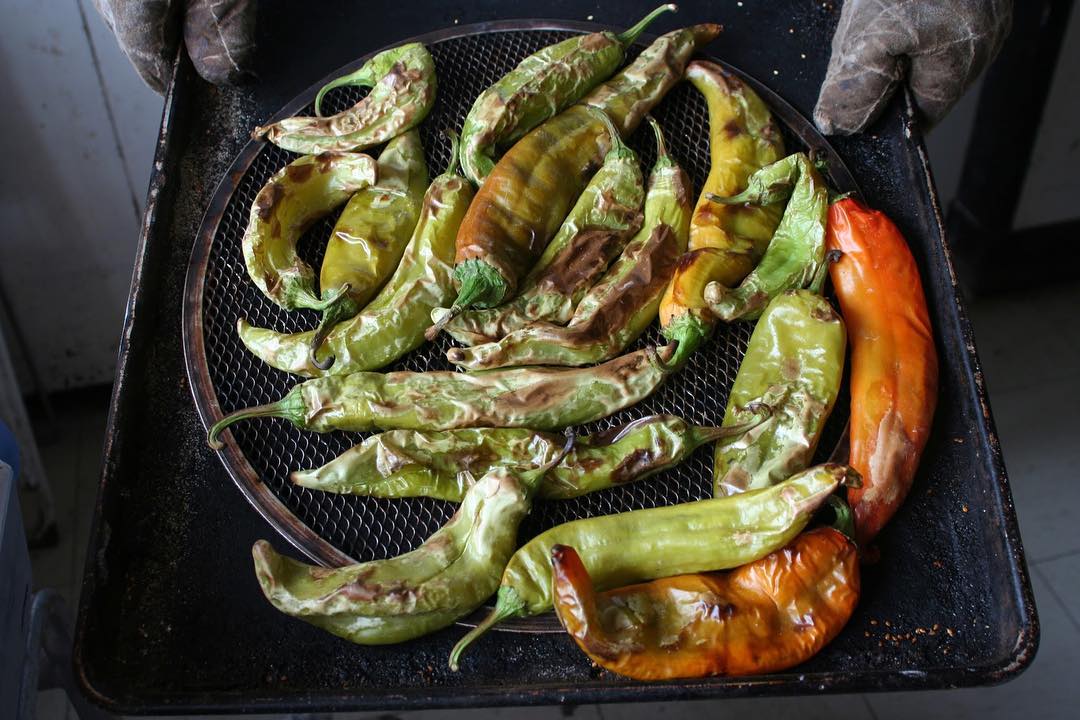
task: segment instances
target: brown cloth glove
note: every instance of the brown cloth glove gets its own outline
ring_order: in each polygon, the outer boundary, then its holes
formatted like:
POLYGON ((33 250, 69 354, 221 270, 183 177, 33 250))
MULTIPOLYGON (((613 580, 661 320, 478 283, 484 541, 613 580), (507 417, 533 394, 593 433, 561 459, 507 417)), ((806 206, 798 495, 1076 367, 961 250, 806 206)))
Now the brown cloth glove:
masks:
POLYGON ((254 52, 255 0, 95 0, 96 6, 141 77, 156 93, 164 92, 182 33, 188 53, 198 73, 209 82, 216 84, 232 84, 244 80, 254 52))
POLYGON ((832 54, 814 113, 815 124, 826 134, 851 134, 862 130, 878 116, 908 68, 908 80, 922 118, 931 126, 943 118, 999 51, 1011 27, 1012 0, 845 0, 832 45, 832 54))

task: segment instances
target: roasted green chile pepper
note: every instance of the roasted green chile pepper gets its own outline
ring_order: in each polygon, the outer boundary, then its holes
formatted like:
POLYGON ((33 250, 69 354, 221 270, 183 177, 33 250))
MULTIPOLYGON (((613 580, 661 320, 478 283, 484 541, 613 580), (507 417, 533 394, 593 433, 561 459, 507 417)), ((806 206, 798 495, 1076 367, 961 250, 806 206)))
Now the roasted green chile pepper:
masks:
POLYGON ((509 146, 544 121, 571 105, 616 71, 623 61, 627 49, 654 19, 665 12, 678 10, 673 3, 656 8, 632 27, 619 34, 605 31, 576 36, 544 48, 525 59, 477 98, 465 119, 462 131, 463 152, 462 163, 465 175, 479 187, 494 167, 497 148, 509 146))
MULTIPOLYGON (((437 432, 391 430, 370 437, 318 469, 291 473, 291 480, 299 486, 323 491, 385 498, 428 497, 461 502, 476 479, 497 465, 511 465, 522 468, 543 466, 559 452, 563 440, 555 434, 520 428, 473 428, 437 432)), ((663 415, 646 417, 606 431, 579 438, 563 460, 551 468, 540 483, 538 495, 546 499, 567 499, 610 487, 636 481, 676 465, 705 443, 739 436, 767 418, 770 411, 762 405, 750 410, 757 413, 745 423, 724 428, 692 426, 679 417, 663 415)))
POLYGON ((817 293, 805 290, 787 292, 775 298, 767 307, 755 327, 729 397, 723 425, 744 423, 757 403, 769 405, 772 416, 737 439, 717 444, 715 452, 714 492, 717 497, 766 487, 781 481, 808 466, 816 449, 823 428, 834 406, 843 375, 846 340, 844 323, 828 302, 817 293))
POLYGON ((540 125, 515 144, 503 155, 480 189, 458 234, 455 276, 460 291, 453 307, 453 315, 469 307, 486 308, 497 306, 515 294, 519 282, 549 242, 611 146, 603 124, 586 106, 605 111, 626 138, 675 83, 695 50, 714 39, 721 30, 717 24, 703 24, 662 35, 619 74, 587 95, 583 100, 540 125))
POLYGON ((372 302, 358 315, 337 325, 327 336, 324 360, 309 357, 308 346, 316 332, 287 335, 248 326, 241 320, 237 328, 247 347, 273 367, 302 376, 313 377, 378 369, 421 345, 431 310, 452 299, 454 292, 452 279, 454 244, 458 227, 474 194, 471 185, 456 172, 458 141, 454 135, 451 164, 445 173, 435 179, 425 195, 419 221, 395 273, 372 302))
POLYGON ((320 90, 316 100, 316 111, 320 110, 322 97, 330 89, 344 85, 354 85, 372 88, 367 96, 351 108, 332 117, 291 117, 266 126, 256 127, 251 136, 256 139, 263 138, 284 149, 303 154, 363 149, 380 144, 420 124, 433 106, 436 92, 436 76, 433 59, 421 43, 411 43, 376 54, 356 72, 333 81, 320 90))
POLYGON ((731 568, 750 563, 790 543, 804 528, 813 514, 840 485, 857 482, 857 474, 845 465, 823 465, 802 472, 778 485, 734 496, 588 518, 559 525, 533 538, 513 554, 503 574, 494 611, 455 646, 450 657, 450 667, 456 671, 461 652, 473 641, 503 619, 513 616, 535 615, 553 608, 551 552, 555 544, 575 547, 599 591, 661 577, 731 568))
POLYGON ((563 456, 557 452, 545 466, 523 471, 513 466, 494 466, 466 492, 461 506, 448 523, 416 550, 397 557, 333 569, 312 566, 277 554, 266 541, 258 541, 253 548, 256 575, 265 596, 276 608, 355 643, 372 645, 402 642, 440 629, 478 608, 497 588, 500 575, 515 548, 518 525, 528 512, 536 486, 548 468, 563 456))
POLYGON ((595 367, 580 369, 538 368, 517 368, 476 373, 432 372, 357 373, 327 376, 300 383, 278 402, 234 412, 211 426, 207 440, 214 449, 222 446, 217 437, 222 430, 238 420, 256 417, 280 417, 300 428, 320 432, 335 430, 362 431, 399 428, 432 430, 477 427, 527 427, 543 430, 552 430, 594 421, 637 403, 657 389, 670 372, 666 364, 675 348, 667 346, 659 348, 650 347, 622 356, 595 367))
MULTIPOLYGON (((450 320, 444 328, 454 339, 467 345, 493 342, 533 322, 545 321, 561 325, 569 321, 582 297, 597 281, 642 223, 641 210, 645 194, 643 179, 636 153, 613 134, 613 143, 599 171, 594 175, 540 258, 522 282, 521 290, 512 301, 491 309, 467 311, 450 320)), ((436 323, 451 310, 439 309, 432 313, 432 320, 436 323)))
POLYGON ((735 289, 728 289, 716 281, 705 286, 704 296, 710 310, 719 318, 728 322, 738 319, 752 320, 758 317, 773 297, 787 290, 806 287, 823 266, 825 258, 825 232, 828 209, 828 187, 806 153, 796 153, 763 168, 752 175, 744 192, 731 197, 709 196, 711 200, 724 204, 768 205, 787 199, 787 205, 774 235, 757 267, 735 289))
POLYGON ((689 178, 667 152, 659 125, 650 117, 657 140, 658 158, 650 176, 643 227, 595 287, 584 296, 566 327, 547 322, 535 322, 495 342, 467 348, 451 348, 446 355, 450 362, 471 370, 520 365, 584 365, 599 362, 616 355, 643 333, 656 317, 662 295, 673 274, 677 258, 686 250, 691 212, 690 200, 691 184, 689 178))
POLYGON ((301 157, 277 172, 257 194, 250 210, 249 221, 242 240, 242 248, 249 276, 266 297, 287 310, 300 308, 323 309, 334 297, 320 299, 314 289, 314 270, 297 256, 296 245, 305 230, 318 220, 346 201, 354 193, 376 183, 378 165, 370 156, 357 153, 328 152, 318 155, 301 157))

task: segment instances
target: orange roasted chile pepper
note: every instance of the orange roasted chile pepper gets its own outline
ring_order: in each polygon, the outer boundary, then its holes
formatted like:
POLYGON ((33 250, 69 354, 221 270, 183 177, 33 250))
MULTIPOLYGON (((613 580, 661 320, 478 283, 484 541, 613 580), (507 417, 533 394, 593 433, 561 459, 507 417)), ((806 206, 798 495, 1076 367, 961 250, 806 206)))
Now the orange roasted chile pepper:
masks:
POLYGON ((555 609, 563 625, 584 652, 601 667, 633 679, 650 680, 767 673, 792 667, 809 659, 837 635, 850 618, 859 597, 860 579, 856 547, 846 535, 830 527, 821 527, 800 535, 789 545, 758 560, 728 572, 681 575, 596 594, 583 563, 572 548, 557 545, 552 552, 555 609))
POLYGON ((902 234, 887 216, 848 197, 831 205, 828 218, 827 249, 841 251, 843 255, 829 270, 848 329, 851 363, 850 463, 863 477, 862 487, 848 490, 855 517, 856 537, 861 545, 872 540, 900 506, 910 489, 919 460, 928 438, 937 398, 938 364, 925 297, 916 263, 902 234))

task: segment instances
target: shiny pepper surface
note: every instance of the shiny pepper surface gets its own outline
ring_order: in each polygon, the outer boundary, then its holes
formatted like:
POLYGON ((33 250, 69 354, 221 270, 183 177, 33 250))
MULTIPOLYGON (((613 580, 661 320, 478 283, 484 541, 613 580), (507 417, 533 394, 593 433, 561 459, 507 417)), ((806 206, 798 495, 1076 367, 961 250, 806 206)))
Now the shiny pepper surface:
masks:
POLYGON ((815 292, 801 290, 784 293, 773 300, 757 322, 730 393, 724 419, 724 425, 742 423, 755 414, 754 406, 758 403, 768 406, 772 412, 768 420, 733 440, 717 443, 715 454, 715 496, 730 495, 775 484, 808 466, 813 456, 825 424, 834 406, 843 376, 846 340, 844 323, 825 299, 815 292))
POLYGON ((315 102, 316 112, 320 110, 323 96, 330 89, 346 85, 353 85, 372 88, 367 96, 351 108, 332 117, 293 117, 265 126, 257 127, 251 135, 256 139, 263 138, 284 149, 303 154, 364 149, 384 142, 420 124, 433 106, 436 92, 436 75, 433 59, 421 43, 411 43, 376 54, 356 72, 333 81, 320 90, 315 102))
POLYGON ((862 544, 872 540, 900 506, 910 489, 922 453, 928 439, 937 399, 938 363, 926 301, 916 263, 901 232, 886 216, 849 198, 833 204, 829 212, 828 247, 844 253, 829 270, 849 331, 851 346, 851 383, 850 462, 865 478, 862 487, 848 492, 855 516, 856 536, 862 544))
POLYGON ((375 370, 422 345, 430 311, 453 298, 452 278, 454 243, 457 230, 473 196, 472 186, 455 172, 456 152, 451 166, 432 183, 424 196, 419 221, 394 274, 371 303, 359 314, 335 326, 328 335, 321 354, 326 362, 310 358, 308 348, 316 332, 284 335, 267 330, 251 328, 241 321, 239 332, 247 347, 273 367, 307 377, 375 370))
POLYGON ((512 616, 534 615, 551 609, 553 603, 551 553, 554 545, 567 545, 576 548, 598 588, 604 590, 634 582, 679 574, 731 568, 750 563, 786 545, 801 532, 813 514, 840 485, 856 481, 857 475, 847 466, 821 465, 798 474, 778 485, 734 496, 588 518, 559 525, 533 538, 516 552, 505 569, 498 593, 496 607, 485 620, 461 640, 451 653, 450 666, 455 670, 463 649, 498 622, 512 616))
POLYGON ((479 187, 494 167, 497 148, 510 145, 542 122, 568 107, 616 71, 624 59, 626 50, 657 16, 676 9, 674 5, 664 5, 654 10, 634 26, 619 34, 605 31, 572 37, 542 49, 526 58, 477 98, 465 119, 462 130, 463 152, 462 162, 465 175, 479 187))
POLYGON ((368 155, 356 153, 324 153, 297 159, 275 174, 257 194, 249 213, 249 221, 241 242, 246 268, 251 279, 265 296, 286 310, 301 308, 322 309, 329 301, 320 299, 315 291, 314 272, 297 254, 296 245, 303 233, 314 223, 348 200, 353 193, 375 184, 377 176, 377 163, 368 155))
POLYGON ((680 575, 597 594, 584 564, 572 547, 556 546, 552 554, 555 609, 564 627, 586 654, 602 668, 641 681, 721 675, 735 676, 774 672, 793 667, 811 658, 837 635, 851 617, 860 593, 860 575, 855 545, 839 531, 825 526, 802 534, 784 548, 729 572, 680 575))

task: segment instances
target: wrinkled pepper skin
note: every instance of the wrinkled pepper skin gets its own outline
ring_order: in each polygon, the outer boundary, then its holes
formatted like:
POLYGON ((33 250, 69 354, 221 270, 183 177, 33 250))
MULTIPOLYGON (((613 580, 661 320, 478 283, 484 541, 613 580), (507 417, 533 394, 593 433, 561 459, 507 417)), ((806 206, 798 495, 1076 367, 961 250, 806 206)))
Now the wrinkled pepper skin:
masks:
POLYGON ((849 330, 851 345, 851 386, 850 463, 864 475, 863 487, 848 493, 855 516, 856 537, 862 545, 871 541, 888 521, 909 493, 922 452, 928 439, 937 400, 938 362, 924 293, 916 263, 902 234, 888 217, 849 198, 833 204, 829 213, 828 247, 844 253, 829 270, 849 330))
POLYGON ((321 89, 316 99, 316 110, 320 108, 323 95, 330 89, 344 85, 354 85, 372 88, 367 96, 351 108, 332 117, 293 117, 265 126, 256 127, 252 134, 253 139, 263 138, 284 149, 303 154, 364 149, 380 144, 420 124, 433 106, 436 93, 436 75, 433 59, 421 43, 411 43, 377 54, 353 74, 339 78, 321 89))
POLYGON ((572 547, 556 545, 552 553, 555 610, 564 627, 590 659, 603 668, 640 681, 711 676, 740 676, 773 672, 793 667, 811 658, 838 635, 852 615, 860 593, 859 565, 855 545, 838 530, 824 526, 802 534, 787 546, 756 561, 725 573, 679 575, 597 594, 584 564, 572 547))
POLYGON ((736 288, 729 289, 719 282, 710 282, 705 289, 705 299, 712 313, 726 322, 757 319, 774 296, 788 290, 806 287, 819 273, 825 261, 825 228, 828 209, 828 189, 820 174, 805 153, 796 153, 758 171, 749 179, 747 191, 731 197, 710 196, 713 200, 725 204, 771 205, 787 199, 787 204, 775 233, 759 263, 736 288))
POLYGON ((309 341, 314 354, 334 325, 357 314, 395 271, 418 220, 429 178, 421 140, 418 130, 410 130, 390 140, 377 159, 378 187, 361 190, 349 200, 338 219, 328 240, 320 273, 320 286, 323 298, 338 295, 323 311, 316 336, 309 341), (347 285, 348 291, 340 292, 347 285))
POLYGON ((703 24, 661 35, 638 58, 612 79, 592 91, 578 104, 544 122, 512 146, 501 158, 480 189, 458 234, 456 278, 460 291, 455 309, 495 307, 514 295, 519 282, 548 243, 610 148, 610 141, 602 123, 586 106, 596 108, 607 114, 626 138, 679 79, 691 55, 716 37, 720 31, 719 25, 703 24))
POLYGON ((713 495, 722 496, 762 488, 777 483, 806 468, 812 459, 825 424, 835 404, 843 376, 846 345, 845 324, 824 298, 806 289, 784 293, 773 300, 757 322, 730 393, 723 424, 742 423, 754 415, 753 405, 758 402, 771 408, 771 418, 733 440, 716 444, 713 495))
POLYGON ((463 151, 462 162, 465 175, 479 187, 494 167, 497 148, 509 146, 538 125, 577 101, 598 84, 612 75, 623 62, 626 50, 657 16, 665 12, 677 10, 673 4, 657 8, 631 28, 620 34, 604 31, 573 37, 542 49, 526 58, 477 98, 465 119, 462 131, 463 151))
POLYGON ((329 152, 297 159, 275 174, 257 194, 249 213, 249 221, 242 239, 242 249, 248 274, 262 293, 276 304, 287 310, 302 308, 320 309, 326 304, 316 294, 314 284, 314 270, 297 256, 296 245, 303 233, 315 222, 346 202, 353 193, 375 184, 377 177, 377 164, 370 156, 358 153, 329 152))
POLYGON ((641 335, 655 319, 661 296, 673 273, 676 260, 685 250, 689 232, 690 212, 689 198, 692 187, 688 176, 668 154, 658 124, 650 117, 657 137, 658 159, 651 173, 642 228, 596 285, 583 297, 566 327, 547 322, 535 322, 495 342, 467 348, 451 348, 446 355, 450 362, 470 370, 477 370, 520 365, 545 365, 578 366, 600 362, 618 354, 641 335))
MULTIPOLYGON (((466 345, 475 345, 495 341, 535 321, 544 321, 562 325, 569 321, 582 297, 605 271, 642 223, 641 211, 645 196, 644 181, 636 153, 619 139, 614 139, 599 171, 593 176, 539 259, 521 283, 521 291, 509 302, 491 309, 467 311, 450 320, 444 328, 454 339, 466 345)), ((437 323, 448 310, 442 309, 432 312, 432 320, 437 323)))
POLYGON ((753 562, 788 544, 803 530, 812 515, 840 485, 858 481, 855 472, 843 465, 823 465, 804 471, 773 487, 734 496, 594 517, 565 523, 536 536, 514 554, 503 573, 495 608, 486 619, 457 644, 451 654, 450 667, 456 670, 461 652, 474 640, 504 618, 537 614, 553 608, 551 552, 555 545, 567 545, 576 548, 597 587, 602 590, 673 575, 731 568, 753 562))
MULTIPOLYGON (((320 468, 291 473, 292 482, 309 489, 384 498, 429 497, 460 502, 477 478, 498 464, 524 468, 542 466, 558 453, 564 440, 558 435, 521 428, 476 428, 436 432, 395 430, 373 435, 320 468)), ((578 438, 563 460, 549 470, 541 482, 538 493, 544 499, 567 499, 610 487, 636 481, 676 465, 703 444, 742 433, 769 415, 761 408, 751 421, 743 425, 725 428, 692 426, 676 416, 650 416, 597 434, 578 438)))
POLYGON ((678 365, 711 334, 716 318, 708 311, 703 289, 711 282, 718 282, 727 287, 734 287, 750 272, 763 255, 780 219, 782 209, 777 205, 726 205, 712 201, 709 195, 732 196, 746 189, 749 177, 759 169, 779 160, 784 154, 782 135, 766 104, 737 77, 717 64, 696 60, 687 67, 686 78, 705 98, 709 114, 710 138, 710 172, 695 208, 690 227, 689 252, 680 259, 660 306, 660 321, 665 337, 681 344, 674 362, 678 365))
MULTIPOLYGON (((496 589, 502 571, 516 547, 517 526, 529 511, 535 486, 549 465, 524 472, 511 466, 495 466, 470 488, 456 513, 446 525, 415 550, 395 558, 330 569, 309 565, 277 554, 266 541, 258 541, 253 548, 256 576, 266 598, 279 610, 356 643, 373 645, 402 642, 443 628, 479 607, 496 589)), ((550 463, 558 462, 562 454, 554 454, 550 463)))
POLYGON ((555 430, 596 420, 637 403, 658 388, 670 372, 666 365, 673 347, 650 347, 625 355, 598 366, 583 369, 517 368, 476 373, 432 372, 357 373, 327 376, 300 383, 278 402, 234 412, 211 426, 207 442, 214 448, 222 447, 217 435, 235 421, 257 417, 282 417, 301 429, 323 432, 338 430, 363 432, 375 429, 414 429, 437 430, 476 427, 526 427, 542 430, 555 430))
POLYGON ((430 311, 453 298, 454 291, 452 279, 454 246, 457 230, 473 196, 472 186, 451 167, 446 173, 436 178, 424 196, 419 221, 395 273, 372 302, 358 315, 337 325, 328 335, 321 355, 330 362, 314 364, 307 350, 315 331, 289 335, 253 328, 240 321, 237 329, 246 346, 267 363, 281 370, 308 377, 376 370, 422 345, 430 311))

